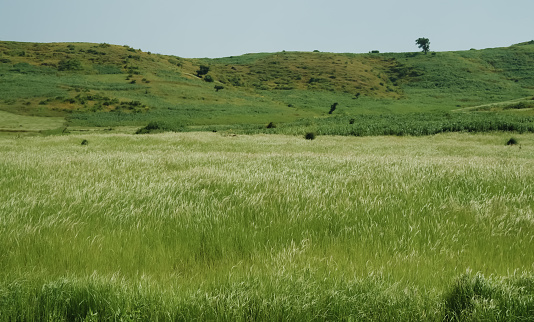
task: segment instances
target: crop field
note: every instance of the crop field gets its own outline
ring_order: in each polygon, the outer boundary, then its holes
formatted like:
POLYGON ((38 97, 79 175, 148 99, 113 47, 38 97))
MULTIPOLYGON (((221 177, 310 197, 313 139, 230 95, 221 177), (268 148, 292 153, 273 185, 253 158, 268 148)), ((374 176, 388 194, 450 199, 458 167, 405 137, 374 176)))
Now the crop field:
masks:
POLYGON ((314 140, 305 140, 302 136, 277 134, 241 135, 218 131, 142 135, 120 134, 98 134, 21 137, 0 135, 0 321, 199 320, 407 320, 532 320, 534 309, 534 133, 514 133, 517 145, 506 145, 511 133, 445 133, 428 136, 319 136, 314 140))

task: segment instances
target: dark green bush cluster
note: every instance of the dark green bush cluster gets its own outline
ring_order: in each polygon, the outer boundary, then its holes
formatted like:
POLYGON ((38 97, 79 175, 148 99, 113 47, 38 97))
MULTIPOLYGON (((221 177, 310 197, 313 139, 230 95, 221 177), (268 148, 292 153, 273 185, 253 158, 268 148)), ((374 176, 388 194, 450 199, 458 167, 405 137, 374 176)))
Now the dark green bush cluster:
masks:
POLYGON ((203 75, 207 75, 210 69, 210 67, 205 65, 200 65, 198 71, 197 69, 196 74, 198 77, 202 77, 203 75))
POLYGON ((522 109, 534 107, 534 104, 530 102, 527 102, 523 101, 510 105, 506 106, 502 109, 522 109))
POLYGON ((127 110, 133 112, 139 112, 146 108, 146 105, 143 104, 139 101, 122 101, 117 107, 116 105, 115 111, 120 110, 127 110))
POLYGON ((168 125, 162 122, 160 122, 154 121, 156 122, 151 122, 146 125, 146 126, 139 129, 134 133, 137 134, 143 134, 158 133, 168 131, 172 130, 171 129, 168 125))
POLYGON ((146 109, 146 105, 139 101, 121 101, 118 99, 100 95, 98 94, 79 94, 74 97, 67 97, 59 96, 40 101, 38 105, 47 105, 54 102, 73 104, 79 104, 85 107, 85 108, 90 107, 93 112, 107 108, 115 111, 119 110, 133 112, 140 112, 146 109), (111 108, 115 107, 115 109, 111 108))
POLYGON ((128 74, 133 75, 140 75, 139 67, 137 66, 125 66, 126 71, 127 69, 128 74))
POLYGON ((105 52, 101 52, 93 49, 88 49, 86 52, 86 53, 94 55, 106 55, 106 53, 105 52))
POLYGON ((204 77, 204 81, 209 82, 214 82, 214 80, 211 75, 207 75, 204 77))
POLYGON ((518 144, 518 140, 515 138, 513 137, 509 139, 506 143, 506 145, 516 145, 518 144))
POLYGON ((82 65, 80 60, 76 59, 65 59, 58 62, 58 70, 61 71, 81 70, 82 69, 82 65))
POLYGON ((306 133, 304 137, 305 137, 306 140, 314 140, 316 138, 316 134, 313 132, 309 132, 307 133, 306 133))

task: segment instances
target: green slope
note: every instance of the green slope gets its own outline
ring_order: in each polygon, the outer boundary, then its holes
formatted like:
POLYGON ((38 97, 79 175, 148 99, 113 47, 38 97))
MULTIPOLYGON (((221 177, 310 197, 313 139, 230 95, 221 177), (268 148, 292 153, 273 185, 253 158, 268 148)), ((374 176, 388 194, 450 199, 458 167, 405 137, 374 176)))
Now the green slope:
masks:
MULTIPOLYGON (((126 46, 83 43, 34 43, 0 42, 0 110, 23 115, 67 117, 71 125, 102 126, 127 125, 141 125, 151 121, 163 121, 186 125, 291 122, 298 119, 327 116, 331 105, 339 102, 335 114, 348 115, 448 111, 526 98, 534 95, 534 42, 529 42, 503 48, 454 52, 379 54, 345 54, 298 52, 262 53, 215 59, 191 59, 155 54, 126 46), (210 68, 206 76, 196 76, 201 64, 210 68), (224 87, 217 92, 215 86, 224 87)), ((526 114, 533 114, 530 108, 512 110, 526 114)))

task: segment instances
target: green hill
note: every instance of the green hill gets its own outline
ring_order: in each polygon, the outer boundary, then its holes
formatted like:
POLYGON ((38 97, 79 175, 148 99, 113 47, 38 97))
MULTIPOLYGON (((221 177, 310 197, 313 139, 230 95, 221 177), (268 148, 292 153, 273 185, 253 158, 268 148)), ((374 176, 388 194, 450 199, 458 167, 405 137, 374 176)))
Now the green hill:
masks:
POLYGON ((84 43, 34 43, 0 42, 0 110, 21 115, 66 117, 70 125, 97 126, 144 125, 152 121, 163 121, 177 125, 199 126, 221 124, 263 124, 271 122, 282 123, 327 116, 333 103, 338 103, 333 116, 351 116, 463 110, 494 111, 532 115, 534 88, 534 47, 533 41, 504 48, 435 53, 338 54, 315 52, 296 52, 262 53, 215 59, 188 59, 145 52, 126 46, 84 43))

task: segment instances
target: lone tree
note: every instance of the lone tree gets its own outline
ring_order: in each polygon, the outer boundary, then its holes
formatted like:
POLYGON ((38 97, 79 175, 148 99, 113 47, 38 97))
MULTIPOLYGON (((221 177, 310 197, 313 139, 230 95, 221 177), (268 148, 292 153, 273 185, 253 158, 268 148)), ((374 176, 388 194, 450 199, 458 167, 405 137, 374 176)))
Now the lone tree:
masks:
POLYGON ((427 38, 419 38, 415 41, 417 46, 422 49, 425 54, 429 51, 430 43, 429 39, 427 38))

